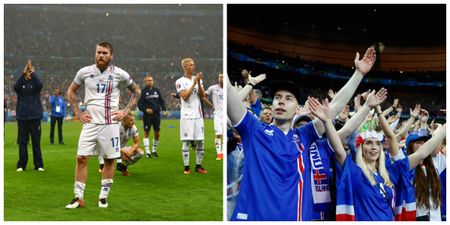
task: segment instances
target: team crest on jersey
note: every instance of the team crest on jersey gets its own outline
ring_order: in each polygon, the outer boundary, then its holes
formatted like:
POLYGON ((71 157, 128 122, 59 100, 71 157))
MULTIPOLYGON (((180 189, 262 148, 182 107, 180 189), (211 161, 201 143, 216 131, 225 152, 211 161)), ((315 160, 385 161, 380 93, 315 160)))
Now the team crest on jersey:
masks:
POLYGON ((273 136, 274 130, 266 130, 268 129, 264 130, 264 133, 269 136, 273 136))
POLYGON ((108 80, 113 80, 113 79, 112 75, 109 75, 108 80))
POLYGON ((300 137, 296 134, 294 134, 292 138, 298 150, 302 153, 303 153, 304 149, 304 147, 302 143, 300 141, 300 137))

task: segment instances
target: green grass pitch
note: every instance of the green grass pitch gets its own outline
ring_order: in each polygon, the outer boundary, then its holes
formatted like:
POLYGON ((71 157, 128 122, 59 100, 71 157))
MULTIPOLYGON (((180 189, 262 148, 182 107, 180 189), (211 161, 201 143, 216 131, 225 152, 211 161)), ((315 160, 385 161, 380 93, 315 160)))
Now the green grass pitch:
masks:
MULTIPOLYGON (((103 209, 97 206, 100 185, 101 175, 98 171, 98 158, 91 158, 89 162, 87 183, 84 196, 86 207, 72 210, 64 209, 65 205, 73 198, 74 175, 77 144, 82 124, 78 122, 64 122, 63 129, 65 145, 50 145, 49 137, 50 123, 42 123, 41 148, 44 162, 45 172, 39 172, 34 170, 31 146, 31 140, 28 148, 29 158, 27 167, 24 172, 16 172, 16 165, 18 158, 18 145, 15 144, 17 136, 17 123, 5 123, 4 164, 4 221, 11 221, 221 221, 223 217, 223 188, 222 181, 223 162, 215 160, 213 120, 205 120, 205 156, 203 164, 208 174, 194 173, 195 161, 195 150, 190 151, 191 175, 183 175, 183 166, 179 136, 179 120, 161 120, 161 137, 158 149, 159 157, 150 159, 144 158, 128 168, 131 176, 125 177, 116 170, 113 186, 108 198, 109 208, 103 209)), ((141 145, 143 132, 141 119, 136 125, 139 129, 141 145)), ((153 138, 153 131, 149 136, 153 138)))

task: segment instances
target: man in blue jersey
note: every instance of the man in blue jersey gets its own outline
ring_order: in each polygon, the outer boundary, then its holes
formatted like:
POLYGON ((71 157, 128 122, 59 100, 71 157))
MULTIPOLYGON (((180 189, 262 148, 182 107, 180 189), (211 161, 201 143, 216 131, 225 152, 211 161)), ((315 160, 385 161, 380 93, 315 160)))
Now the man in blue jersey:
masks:
MULTIPOLYGON (((311 143, 318 139, 325 130, 324 125, 317 119, 298 129, 292 129, 291 125, 301 96, 299 88, 295 83, 287 81, 279 81, 271 84, 271 94, 273 98, 272 109, 274 113, 272 124, 268 125, 263 123, 249 113, 248 113, 237 92, 232 86, 229 80, 227 80, 227 89, 228 93, 227 100, 228 116, 242 137, 243 147, 245 156, 244 173, 238 198, 231 220, 302 220, 302 209, 304 189, 309 187, 304 187, 304 172, 309 170, 310 162, 307 153, 311 143)), ((374 48, 369 48, 361 61, 358 52, 355 59, 356 72, 342 89, 338 92, 330 105, 330 111, 331 117, 336 116, 345 105, 351 97, 365 74, 370 70, 375 61, 375 52, 374 48)), ((249 80, 247 85, 254 86, 253 80, 249 80)))

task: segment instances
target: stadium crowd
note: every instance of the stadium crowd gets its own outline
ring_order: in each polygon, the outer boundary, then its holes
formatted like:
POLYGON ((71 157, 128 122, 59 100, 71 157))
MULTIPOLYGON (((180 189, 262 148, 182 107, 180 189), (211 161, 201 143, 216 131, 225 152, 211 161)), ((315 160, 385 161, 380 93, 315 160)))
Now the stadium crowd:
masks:
POLYGON ((229 76, 227 104, 229 121, 228 163, 227 168, 228 219, 240 221, 247 220, 258 220, 347 221, 351 220, 366 221, 446 221, 446 151, 445 132, 446 128, 445 83, 445 71, 408 73, 406 78, 395 72, 370 71, 375 64, 374 49, 368 48, 362 59, 356 58, 354 70, 338 66, 289 58, 278 54, 265 52, 250 47, 243 51, 232 49, 228 59, 229 76), (405 79, 411 79, 418 87, 394 83, 405 79), (418 84, 426 79, 423 75, 433 79, 431 86, 418 84))
MULTIPOLYGON (((92 46, 102 40, 107 40, 114 44, 117 55, 113 63, 127 71, 140 86, 144 86, 143 79, 148 73, 155 76, 155 84, 161 91, 167 103, 168 110, 179 110, 179 100, 170 96, 175 92, 175 81, 183 75, 180 62, 183 57, 194 57, 198 64, 197 71, 202 71, 204 75, 204 83, 205 87, 215 84, 217 75, 222 72, 222 34, 207 28, 222 25, 217 23, 217 17, 222 17, 222 10, 214 10, 216 6, 160 5, 147 9, 134 5, 119 7, 106 5, 102 6, 66 6, 48 5, 43 7, 34 5, 10 5, 5 16, 5 63, 4 72, 5 94, 4 98, 6 117, 12 120, 15 116, 16 97, 11 87, 21 74, 22 68, 28 58, 32 59, 37 73, 42 79, 44 86, 41 97, 44 113, 50 111, 49 96, 57 86, 64 94, 80 65, 87 65, 92 62, 92 46), (98 16, 107 17, 107 20, 98 20, 98 16), (59 27, 60 21, 64 22, 64 27, 59 27), (176 25, 177 29, 165 29, 176 25), (23 35, 22 30, 27 30, 27 35, 23 35), (91 33, 95 33, 97 38, 92 38, 91 33), (168 31, 161 34, 161 30, 168 31)), ((127 102, 128 96, 122 94, 120 104, 127 102)), ((205 107, 206 115, 210 115, 213 111, 205 107)), ((72 111, 69 106, 67 111, 70 117, 72 111)), ((84 90, 80 90, 80 96, 84 96, 84 90)))

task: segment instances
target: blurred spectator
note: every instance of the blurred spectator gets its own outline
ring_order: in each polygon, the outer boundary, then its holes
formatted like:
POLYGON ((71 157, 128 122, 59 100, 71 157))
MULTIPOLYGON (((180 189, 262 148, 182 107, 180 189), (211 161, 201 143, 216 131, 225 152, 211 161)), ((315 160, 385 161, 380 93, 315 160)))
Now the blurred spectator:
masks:
POLYGON ((51 115, 50 122, 51 120, 50 139, 50 143, 54 145, 54 136, 55 124, 57 121, 58 125, 58 136, 59 144, 64 144, 63 139, 62 126, 63 122, 66 112, 66 103, 64 99, 61 94, 61 92, 59 88, 55 88, 54 91, 54 95, 50 97, 49 102, 51 106, 51 115))

